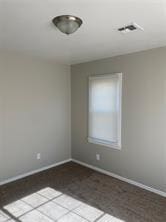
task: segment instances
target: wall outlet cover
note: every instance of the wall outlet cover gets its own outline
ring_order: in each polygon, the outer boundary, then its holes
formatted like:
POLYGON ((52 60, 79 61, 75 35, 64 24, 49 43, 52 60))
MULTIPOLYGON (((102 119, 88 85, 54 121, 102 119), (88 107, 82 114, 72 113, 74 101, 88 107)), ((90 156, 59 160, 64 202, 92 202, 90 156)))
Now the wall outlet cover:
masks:
POLYGON ((40 160, 41 158, 41 154, 39 153, 37 153, 37 160, 40 160))
POLYGON ((96 160, 100 161, 100 154, 96 154, 96 160))

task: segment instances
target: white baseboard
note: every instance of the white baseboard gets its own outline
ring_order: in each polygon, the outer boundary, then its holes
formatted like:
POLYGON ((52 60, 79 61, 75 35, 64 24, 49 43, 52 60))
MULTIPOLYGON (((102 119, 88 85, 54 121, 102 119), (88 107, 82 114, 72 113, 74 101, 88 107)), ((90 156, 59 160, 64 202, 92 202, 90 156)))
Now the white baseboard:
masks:
POLYGON ((8 183, 13 182, 17 180, 21 179, 34 174, 38 173, 51 168, 58 166, 71 161, 71 159, 68 159, 63 161, 47 166, 43 167, 39 169, 31 171, 27 173, 19 175, 15 177, 10 178, 4 181, 0 182, 0 186, 8 183))
POLYGON ((164 197, 166 197, 166 192, 161 191, 151 187, 145 185, 135 181, 128 179, 118 175, 102 169, 88 164, 78 160, 74 159, 72 159, 72 161, 79 164, 87 167, 99 172, 107 175, 118 179, 120 180, 136 186, 149 191, 164 197))
POLYGON ((99 172, 118 179, 133 185, 137 186, 141 188, 157 194, 161 196, 166 197, 166 192, 161 191, 151 187, 145 185, 140 183, 123 177, 105 170, 102 169, 89 164, 83 162, 75 159, 68 159, 63 161, 44 167, 43 167, 39 169, 14 177, 8 179, 4 181, 0 182, 0 186, 8 183, 13 182, 15 181, 26 177, 43 171, 49 169, 63 164, 68 162, 72 161, 79 164, 87 167, 99 172))

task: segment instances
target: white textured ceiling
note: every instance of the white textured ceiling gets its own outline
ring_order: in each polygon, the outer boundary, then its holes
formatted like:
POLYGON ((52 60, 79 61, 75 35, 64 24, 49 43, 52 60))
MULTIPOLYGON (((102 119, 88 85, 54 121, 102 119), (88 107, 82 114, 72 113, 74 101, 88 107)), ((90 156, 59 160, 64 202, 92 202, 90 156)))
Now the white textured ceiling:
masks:
POLYGON ((6 50, 23 52, 25 54, 42 57, 48 59, 54 60, 62 63, 71 64, 119 55, 141 50, 158 47, 166 45, 166 0, 0 0, 0 48, 6 50), (52 18, 62 14, 72 14, 81 17, 83 20, 83 25, 77 32, 69 36, 67 36, 59 32, 51 23, 52 18), (118 32, 117 29, 122 26, 131 22, 135 22, 143 27, 145 31, 138 31, 124 35, 118 32))

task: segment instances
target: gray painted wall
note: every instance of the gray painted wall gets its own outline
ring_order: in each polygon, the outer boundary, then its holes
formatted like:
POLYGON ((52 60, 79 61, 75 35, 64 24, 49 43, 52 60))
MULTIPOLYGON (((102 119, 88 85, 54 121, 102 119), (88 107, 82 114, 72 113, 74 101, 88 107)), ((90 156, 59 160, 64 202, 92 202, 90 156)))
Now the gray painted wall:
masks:
POLYGON ((70 67, 65 65, 57 65, 52 63, 30 58, 20 55, 5 53, 0 53, 0 182, 12 177, 20 175, 54 163, 68 159, 71 155, 70 144, 70 67), (36 154, 41 152, 41 160, 36 161, 36 154))
POLYGON ((72 107, 72 157, 76 159, 101 168, 160 190, 166 192, 166 143, 165 139, 166 135, 166 47, 152 50, 96 61, 75 65, 73 65, 71 70, 72 107), (123 86, 122 109, 122 147, 121 151, 98 145, 87 143, 88 103, 88 76, 92 74, 117 73, 115 72, 123 72, 123 86), (101 154, 101 161, 96 161, 96 153, 101 154))

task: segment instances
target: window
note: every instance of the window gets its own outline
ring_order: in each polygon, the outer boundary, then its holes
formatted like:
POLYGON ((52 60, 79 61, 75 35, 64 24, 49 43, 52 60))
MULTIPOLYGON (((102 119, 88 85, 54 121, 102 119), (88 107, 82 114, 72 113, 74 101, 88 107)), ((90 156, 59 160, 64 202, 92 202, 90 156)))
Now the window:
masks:
POLYGON ((116 74, 98 75, 89 77, 89 130, 88 141, 92 143, 108 146, 112 148, 121 149, 121 102, 122 80, 122 73, 116 74))

